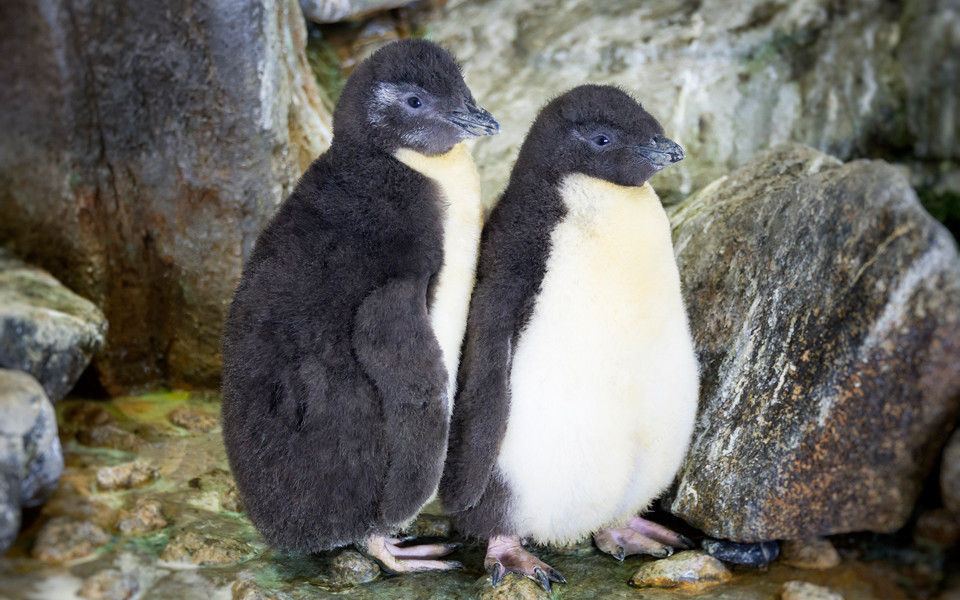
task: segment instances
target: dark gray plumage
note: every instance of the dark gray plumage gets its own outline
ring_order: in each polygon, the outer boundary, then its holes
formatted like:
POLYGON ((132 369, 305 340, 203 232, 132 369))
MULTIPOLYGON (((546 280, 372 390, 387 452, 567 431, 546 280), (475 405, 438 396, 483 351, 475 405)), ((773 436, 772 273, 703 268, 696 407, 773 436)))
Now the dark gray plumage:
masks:
POLYGON ((443 199, 435 182, 396 159, 396 151, 406 148, 428 156, 446 153, 463 139, 498 131, 490 115, 477 107, 453 57, 434 43, 407 39, 382 48, 357 67, 348 80, 334 114, 334 136, 331 148, 312 164, 259 237, 235 293, 223 336, 223 433, 230 463, 248 515, 271 545, 302 552, 314 552, 391 533, 415 515, 436 488, 441 472, 448 431, 447 375, 429 317, 431 292, 443 264, 443 199))

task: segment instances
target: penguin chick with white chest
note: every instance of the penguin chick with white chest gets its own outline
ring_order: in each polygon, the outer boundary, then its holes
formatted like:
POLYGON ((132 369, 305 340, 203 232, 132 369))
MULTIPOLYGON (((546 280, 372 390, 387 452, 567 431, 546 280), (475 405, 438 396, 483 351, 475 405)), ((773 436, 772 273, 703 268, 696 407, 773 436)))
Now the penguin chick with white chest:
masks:
POLYGON ((223 337, 223 434, 229 461, 248 515, 269 543, 284 549, 308 553, 355 543, 394 572, 450 568, 457 565, 436 559, 452 550, 444 545, 403 546, 391 537, 436 494, 445 454, 454 382, 473 280, 481 223, 479 178, 463 140, 500 130, 490 114, 477 106, 455 60, 442 48, 425 40, 405 40, 384 47, 358 66, 348 79, 334 113, 334 135, 331 147, 312 164, 259 237, 233 297, 223 337))
POLYGON ((545 589, 564 577, 520 547, 521 537, 540 543, 574 542, 607 527, 595 537, 600 548, 619 557, 641 551, 664 555, 690 543, 673 532, 637 517, 671 482, 690 442, 697 406, 698 368, 683 302, 666 213, 647 179, 684 156, 681 147, 664 136, 662 126, 626 93, 614 87, 587 85, 570 90, 544 107, 524 141, 508 185, 484 228, 476 284, 471 304, 440 499, 465 534, 489 538, 486 564, 495 584, 508 572, 520 573, 539 581, 545 589))

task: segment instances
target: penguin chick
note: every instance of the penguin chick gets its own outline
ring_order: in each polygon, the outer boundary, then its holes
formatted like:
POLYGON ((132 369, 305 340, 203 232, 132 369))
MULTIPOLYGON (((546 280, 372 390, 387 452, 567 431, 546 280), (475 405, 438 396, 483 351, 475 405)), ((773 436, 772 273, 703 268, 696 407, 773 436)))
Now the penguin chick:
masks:
POLYGON ((680 146, 664 137, 661 125, 626 93, 614 87, 587 85, 570 90, 544 106, 524 141, 506 189, 484 228, 475 290, 472 298, 440 499, 465 534, 490 538, 485 563, 495 583, 511 571, 536 579, 546 589, 564 577, 520 547, 521 537, 540 543, 565 543, 581 539, 605 527, 616 527, 600 547, 617 555, 647 550, 661 555, 688 541, 635 516, 669 485, 680 465, 692 433, 698 398, 698 368, 683 302, 667 216, 647 178, 685 156, 680 146))
POLYGON ((381 48, 353 71, 334 110, 334 135, 331 147, 311 165, 257 240, 235 292, 223 335, 222 423, 227 455, 248 515, 269 543, 283 549, 309 553, 355 543, 393 572, 451 568, 457 564, 434 560, 452 550, 446 546, 403 547, 390 536, 410 520, 436 492, 444 461, 453 388, 475 267, 480 228, 479 178, 463 140, 499 131, 491 115, 476 105, 454 59, 438 45, 422 40, 404 40, 381 48))

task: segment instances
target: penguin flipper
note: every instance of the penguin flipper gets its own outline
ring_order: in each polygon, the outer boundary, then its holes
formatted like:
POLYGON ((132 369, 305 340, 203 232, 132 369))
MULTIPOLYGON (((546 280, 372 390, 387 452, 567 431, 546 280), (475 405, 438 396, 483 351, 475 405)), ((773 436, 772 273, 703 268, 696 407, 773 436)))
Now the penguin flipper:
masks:
POLYGON ((511 311, 503 311, 505 294, 479 282, 471 302, 458 382, 458 392, 450 424, 450 440, 439 492, 441 503, 447 512, 456 513, 477 505, 487 488, 495 467, 500 445, 505 435, 509 410, 509 375, 511 356, 511 340, 514 324, 511 311))
POLYGON ((448 419, 447 378, 440 347, 431 329, 426 302, 428 280, 394 279, 370 293, 361 304, 355 316, 353 335, 353 345, 360 364, 376 386, 381 397, 389 465, 381 492, 380 516, 385 525, 397 525, 413 517, 436 490, 442 471, 449 424, 448 419))

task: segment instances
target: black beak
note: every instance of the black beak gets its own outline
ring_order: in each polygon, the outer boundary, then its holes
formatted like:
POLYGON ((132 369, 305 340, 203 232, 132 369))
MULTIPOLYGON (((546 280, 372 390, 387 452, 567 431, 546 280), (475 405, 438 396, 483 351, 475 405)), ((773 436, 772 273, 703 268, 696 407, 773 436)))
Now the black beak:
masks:
POLYGON ((635 151, 650 162, 659 170, 679 161, 685 157, 684 151, 680 145, 662 135, 655 135, 649 144, 636 146, 635 151))
POLYGON ((493 135, 499 133, 500 127, 489 112, 472 102, 465 103, 466 110, 457 110, 448 112, 444 115, 446 119, 462 128, 467 133, 467 137, 477 137, 489 135, 493 135))

